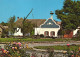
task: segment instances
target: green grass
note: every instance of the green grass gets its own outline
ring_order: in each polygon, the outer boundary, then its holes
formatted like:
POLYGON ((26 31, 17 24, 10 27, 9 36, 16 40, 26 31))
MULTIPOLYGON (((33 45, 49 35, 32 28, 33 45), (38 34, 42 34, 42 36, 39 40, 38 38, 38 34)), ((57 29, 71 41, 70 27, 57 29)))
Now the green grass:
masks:
POLYGON ((79 46, 69 46, 71 47, 63 46, 38 46, 33 48, 42 49, 48 49, 53 48, 55 50, 67 50, 68 49, 73 50, 77 50, 78 52, 79 46))
POLYGON ((11 42, 15 41, 19 42, 17 41, 24 42, 44 42, 46 41, 51 42, 51 41, 55 42, 53 41, 57 42, 61 42, 66 41, 64 42, 68 41, 68 42, 73 40, 69 39, 65 39, 59 38, 55 39, 49 38, 43 39, 45 38, 41 39, 37 39, 27 38, 20 38, 22 39, 16 38, 0 38, 0 42, 11 42))

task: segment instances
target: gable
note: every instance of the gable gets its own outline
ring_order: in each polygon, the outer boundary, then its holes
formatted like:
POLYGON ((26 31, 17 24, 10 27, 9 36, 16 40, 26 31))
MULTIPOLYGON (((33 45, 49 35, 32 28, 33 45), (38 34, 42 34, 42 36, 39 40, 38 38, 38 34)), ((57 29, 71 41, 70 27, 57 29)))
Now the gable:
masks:
POLYGON ((40 26, 42 28, 59 28, 59 25, 55 24, 57 23, 51 19, 48 19, 45 23, 40 26))

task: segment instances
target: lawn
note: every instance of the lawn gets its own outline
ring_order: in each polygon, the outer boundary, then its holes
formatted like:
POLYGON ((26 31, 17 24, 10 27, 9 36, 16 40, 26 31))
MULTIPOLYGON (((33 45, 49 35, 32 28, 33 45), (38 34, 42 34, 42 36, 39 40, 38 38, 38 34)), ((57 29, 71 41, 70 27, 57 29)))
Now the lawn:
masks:
POLYGON ((71 49, 69 50, 74 50, 78 51, 79 47, 78 45, 76 46, 69 46, 71 47, 63 46, 38 46, 33 48, 42 49, 51 49, 49 48, 56 50, 66 50, 71 49))
POLYGON ((55 41, 56 42, 59 42, 66 41, 64 42, 68 41, 68 42, 73 40, 69 39, 65 39, 59 38, 55 39, 49 38, 44 39, 46 38, 41 39, 37 39, 27 38, 0 38, 0 42, 13 42, 14 41, 19 42, 17 41, 22 42, 46 42, 44 41, 53 42, 55 41))

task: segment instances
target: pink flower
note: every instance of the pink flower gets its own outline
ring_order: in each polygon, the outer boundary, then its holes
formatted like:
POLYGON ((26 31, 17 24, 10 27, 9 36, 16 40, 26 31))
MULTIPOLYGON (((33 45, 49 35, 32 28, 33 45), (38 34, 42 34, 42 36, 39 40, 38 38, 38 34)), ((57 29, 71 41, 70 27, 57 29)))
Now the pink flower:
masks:
POLYGON ((14 49, 14 47, 11 48, 14 49))
POLYGON ((21 46, 21 43, 20 42, 16 43, 20 46, 21 46))
POLYGON ((67 44, 68 48, 70 45, 71 44, 67 44))
POLYGON ((6 52, 9 53, 9 51, 6 52))
POLYGON ((70 57, 74 57, 74 55, 73 55, 70 57))
POLYGON ((69 44, 66 45, 69 46, 69 44))

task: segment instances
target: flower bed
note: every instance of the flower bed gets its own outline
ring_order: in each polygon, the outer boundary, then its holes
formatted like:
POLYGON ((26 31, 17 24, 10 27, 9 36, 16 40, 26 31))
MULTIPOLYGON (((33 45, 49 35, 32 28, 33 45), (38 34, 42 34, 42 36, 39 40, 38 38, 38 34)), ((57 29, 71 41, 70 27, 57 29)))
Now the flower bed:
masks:
POLYGON ((3 48, 0 49, 1 53, 1 55, 0 53, 1 57, 26 57, 26 55, 27 57, 26 52, 22 46, 23 45, 19 42, 13 42, 13 44, 7 44, 4 50, 3 48))

